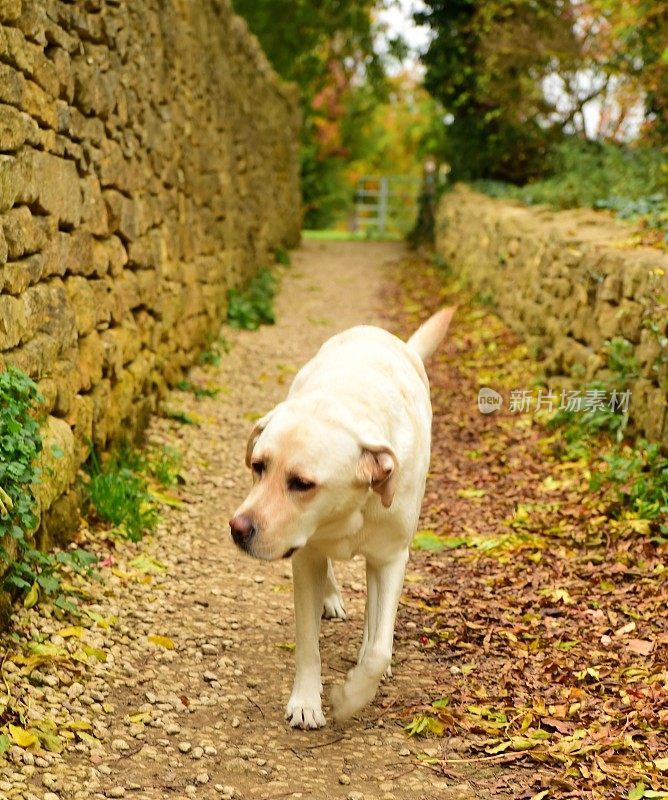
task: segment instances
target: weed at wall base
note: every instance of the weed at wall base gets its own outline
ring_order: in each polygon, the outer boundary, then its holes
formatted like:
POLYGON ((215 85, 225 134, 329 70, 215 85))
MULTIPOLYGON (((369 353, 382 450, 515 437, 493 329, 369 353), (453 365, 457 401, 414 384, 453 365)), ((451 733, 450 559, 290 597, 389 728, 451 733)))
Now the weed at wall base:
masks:
POLYGON ((134 542, 140 541, 145 534, 154 530, 159 521, 156 498, 149 484, 150 476, 162 486, 170 486, 179 481, 180 454, 172 447, 146 455, 122 442, 103 462, 92 449, 87 469, 89 477, 87 488, 88 501, 91 514, 101 521, 112 524, 116 531, 134 542))
POLYGON ((227 322, 233 327, 249 330, 255 330, 262 324, 275 324, 274 299, 279 280, 269 270, 265 268, 260 270, 244 290, 232 289, 228 290, 228 305, 227 322))
POLYGON ((61 584, 58 572, 63 565, 78 569, 87 568, 97 559, 80 548, 54 554, 41 552, 33 546, 32 536, 39 522, 33 490, 33 486, 40 482, 40 469, 35 465, 43 447, 39 423, 34 411, 42 399, 34 382, 21 370, 10 366, 0 377, 0 560, 6 568, 2 584, 5 590, 22 595, 25 607, 35 606, 41 595, 57 595, 61 584))

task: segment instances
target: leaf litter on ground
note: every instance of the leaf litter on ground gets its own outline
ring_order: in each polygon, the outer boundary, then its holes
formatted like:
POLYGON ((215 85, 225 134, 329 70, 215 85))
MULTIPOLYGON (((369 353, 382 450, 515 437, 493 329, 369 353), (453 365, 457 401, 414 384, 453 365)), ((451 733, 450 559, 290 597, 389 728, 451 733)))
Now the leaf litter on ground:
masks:
POLYGON ((434 672, 436 697, 416 697, 398 714, 410 736, 431 736, 443 742, 439 758, 429 758, 447 774, 458 764, 495 765, 503 763, 525 782, 527 799, 580 797, 601 800, 668 797, 668 597, 665 541, 649 540, 647 520, 614 515, 605 489, 590 488, 590 472, 605 453, 592 451, 589 458, 561 461, 560 431, 548 430, 534 413, 499 412, 483 415, 476 408, 479 387, 532 390, 541 379, 527 349, 488 307, 481 307, 457 281, 443 285, 439 272, 413 258, 388 284, 383 302, 394 332, 405 338, 436 306, 455 303, 459 308, 446 343, 429 368, 434 409, 432 466, 396 634, 428 649, 434 672))

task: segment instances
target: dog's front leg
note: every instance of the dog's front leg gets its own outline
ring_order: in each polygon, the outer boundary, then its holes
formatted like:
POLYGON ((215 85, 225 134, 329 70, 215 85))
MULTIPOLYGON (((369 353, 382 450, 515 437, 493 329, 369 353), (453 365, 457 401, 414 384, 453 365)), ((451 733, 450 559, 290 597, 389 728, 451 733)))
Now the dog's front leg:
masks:
POLYGON ((327 576, 324 601, 323 618, 345 620, 346 614, 341 594, 334 573, 330 558, 327 561, 327 576))
MULTIPOLYGON (((369 630, 376 630, 377 626, 377 612, 379 601, 380 586, 378 580, 378 570, 367 563, 367 573, 366 577, 367 585, 367 597, 366 601, 362 643, 358 653, 357 663, 359 664, 363 661, 369 639, 369 630)), ((392 677, 391 664, 385 671, 384 677, 388 678, 392 677)))
POLYGON ((291 726, 312 729, 325 726, 325 718, 322 712, 321 697, 321 666, 319 648, 319 633, 327 573, 327 559, 318 553, 308 548, 302 548, 292 557, 295 613, 296 647, 295 651, 296 671, 292 693, 286 709, 286 718, 291 726))
POLYGON ((375 608, 368 601, 366 626, 367 640, 358 664, 350 670, 343 685, 334 688, 331 697, 335 719, 339 722, 350 717, 373 699, 382 676, 390 667, 392 652, 394 628, 396 613, 401 593, 408 554, 405 550, 395 559, 379 564, 368 561, 367 566, 369 597, 375 594, 376 601, 375 608))

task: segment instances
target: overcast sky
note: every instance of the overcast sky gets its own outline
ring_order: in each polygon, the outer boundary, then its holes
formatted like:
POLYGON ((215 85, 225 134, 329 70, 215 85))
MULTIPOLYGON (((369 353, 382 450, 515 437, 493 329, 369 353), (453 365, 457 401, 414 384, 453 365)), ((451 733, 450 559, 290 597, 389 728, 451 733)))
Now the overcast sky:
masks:
POLYGON ((429 40, 429 27, 416 25, 413 19, 413 14, 424 8, 424 4, 419 0, 397 0, 390 7, 379 13, 379 20, 387 25, 389 36, 401 35, 413 52, 403 65, 407 67, 417 67, 418 54, 426 50, 429 40))
MULTIPOLYGON (((394 0, 388 9, 381 11, 378 16, 380 22, 386 24, 390 38, 400 34, 411 49, 411 53, 404 63, 389 67, 388 72, 395 73, 406 67, 421 77, 425 72, 419 61, 419 54, 426 51, 429 43, 430 31, 427 26, 417 26, 413 18, 414 13, 425 8, 423 0, 394 0)), ((585 126, 589 136, 596 136, 601 115, 601 102, 597 98, 584 107, 585 126)), ((557 106, 561 107, 567 100, 556 75, 553 79, 547 78, 544 88, 548 96, 557 100, 557 106)), ((636 137, 642 120, 642 107, 639 106, 636 113, 629 118, 625 127, 623 137, 628 140, 636 137)), ((583 85, 583 94, 587 94, 593 85, 591 76, 584 70, 580 75, 580 80, 583 85)), ((378 43, 380 50, 384 49, 383 37, 380 37, 378 43)))

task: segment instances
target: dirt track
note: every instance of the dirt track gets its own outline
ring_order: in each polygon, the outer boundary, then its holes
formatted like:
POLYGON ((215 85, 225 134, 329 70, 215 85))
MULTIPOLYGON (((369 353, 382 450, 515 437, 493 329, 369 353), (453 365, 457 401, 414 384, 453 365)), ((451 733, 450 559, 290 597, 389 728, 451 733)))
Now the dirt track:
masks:
MULTIPOLYGON (((235 550, 226 523, 250 481, 243 463, 245 441, 254 415, 267 410, 284 396, 294 371, 334 332, 361 322, 381 323, 379 295, 389 265, 403 258, 403 244, 307 242, 293 256, 293 267, 286 271, 277 305, 278 325, 253 332, 223 330, 232 348, 219 367, 195 368, 191 380, 224 388, 218 398, 196 398, 190 393, 175 392, 168 404, 192 415, 199 424, 187 426, 156 417, 149 431, 150 441, 176 446, 184 455, 183 507, 166 509, 158 533, 136 546, 120 546, 114 557, 116 575, 106 569, 107 585, 93 587, 96 613, 119 618, 107 631, 92 630, 91 637, 113 657, 78 679, 83 690, 71 689, 72 677, 61 670, 53 692, 36 703, 69 705, 70 713, 83 719, 95 718, 94 734, 102 743, 84 741, 52 762, 26 772, 37 798, 162 797, 312 798, 462 800, 481 796, 463 779, 446 780, 415 758, 429 752, 429 741, 408 739, 393 715, 401 706, 403 692, 423 685, 427 698, 433 681, 423 648, 409 637, 397 642, 393 680, 382 686, 374 704, 352 723, 308 733, 289 729, 282 718, 293 675, 293 631, 290 564, 283 562, 269 564, 253 561, 235 550), (133 578, 129 562, 139 553, 149 554, 168 568, 146 582, 133 578), (147 641, 150 634, 169 637, 175 648, 168 651, 147 641)), ((323 622, 322 653, 325 695, 354 662, 361 635, 364 595, 362 562, 337 566, 349 617, 346 622, 323 622)), ((39 618, 33 610, 31 621, 47 633, 58 629, 58 622, 39 618)), ((14 783, 10 769, 11 796, 30 797, 30 792, 14 783)))

